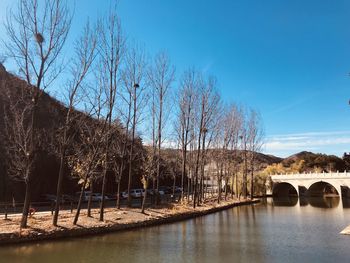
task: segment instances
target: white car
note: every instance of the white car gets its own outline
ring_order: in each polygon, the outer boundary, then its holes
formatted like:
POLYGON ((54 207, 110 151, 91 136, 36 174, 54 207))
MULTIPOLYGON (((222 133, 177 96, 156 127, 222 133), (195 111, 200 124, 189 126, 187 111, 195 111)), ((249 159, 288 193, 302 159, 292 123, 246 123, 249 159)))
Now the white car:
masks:
POLYGON ((131 189, 130 192, 130 196, 133 198, 139 198, 143 196, 143 189, 131 189))
MULTIPOLYGON (((102 201, 102 194, 100 193, 92 193, 92 201, 102 201)), ((105 194, 104 198, 105 200, 109 200, 109 199, 105 194)))

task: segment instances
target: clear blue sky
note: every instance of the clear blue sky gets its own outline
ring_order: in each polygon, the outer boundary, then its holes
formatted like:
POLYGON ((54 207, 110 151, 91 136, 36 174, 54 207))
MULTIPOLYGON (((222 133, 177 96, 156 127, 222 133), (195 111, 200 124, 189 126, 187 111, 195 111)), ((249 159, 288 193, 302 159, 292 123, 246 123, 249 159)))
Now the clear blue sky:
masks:
MULTIPOLYGON (((262 113, 266 136, 265 152, 285 156, 303 150, 341 155, 345 151, 350 151, 350 107, 347 102, 350 97, 350 1, 313 1, 291 0, 287 1, 213 0, 120 0, 118 6, 122 25, 129 39, 134 39, 143 43, 152 55, 162 49, 167 51, 176 67, 178 76, 190 65, 218 77, 220 92, 226 102, 233 101, 256 108, 262 113)), ((88 16, 93 20, 110 8, 109 1, 75 0, 75 15, 71 36, 77 35, 88 16)), ((0 0, 0 14, 3 18, 7 4, 14 2, 9 0, 0 0)))

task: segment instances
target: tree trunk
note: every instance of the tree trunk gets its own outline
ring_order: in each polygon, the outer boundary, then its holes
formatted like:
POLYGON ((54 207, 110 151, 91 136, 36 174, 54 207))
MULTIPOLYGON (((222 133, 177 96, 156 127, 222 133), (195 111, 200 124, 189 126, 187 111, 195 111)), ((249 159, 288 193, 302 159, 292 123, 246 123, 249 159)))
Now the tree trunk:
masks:
MULTIPOLYGON (((36 118, 37 106, 40 93, 37 92, 39 91, 34 90, 34 94, 32 98, 33 106, 31 113, 31 123, 30 146, 28 161, 28 165, 26 173, 26 189, 25 198, 22 216, 20 227, 22 228, 26 228, 27 226, 27 221, 31 199, 31 182, 34 171, 34 165, 36 150, 36 144, 35 139, 36 133, 35 135, 36 129, 36 118)), ((37 87, 39 88, 40 86, 41 78, 38 78, 38 83, 37 87)))
MULTIPOLYGON (((193 204, 193 208, 196 208, 196 202, 198 189, 197 183, 198 185, 198 178, 199 162, 201 146, 201 137, 202 131, 200 130, 198 138, 198 142, 197 157, 196 161, 195 172, 194 177, 195 175, 194 182, 194 189, 193 204)), ((201 119, 200 127, 202 127, 203 123, 203 116, 201 119)))
POLYGON ((205 129, 203 133, 202 150, 201 167, 201 176, 200 189, 201 187, 200 196, 200 201, 202 202, 204 198, 204 181, 205 173, 204 175, 205 161, 205 157, 206 151, 205 147, 206 137, 206 131, 205 129))
MULTIPOLYGON (((74 225, 76 225, 78 221, 80 213, 83 200, 82 200, 84 195, 86 186, 87 184, 88 176, 92 167, 92 161, 89 165, 88 169, 84 177, 83 185, 82 185, 78 203, 77 208, 77 209, 73 222, 74 225)), ((95 153, 94 156, 96 153, 95 151, 95 153)))
POLYGON ((243 196, 246 200, 247 198, 247 157, 246 146, 246 142, 244 142, 244 163, 243 180, 243 196))
MULTIPOLYGON (((133 115, 132 134, 132 140, 130 148, 129 165, 128 184, 128 206, 131 207, 131 197, 130 193, 132 181, 132 168, 133 154, 133 150, 135 139, 136 118, 136 112, 137 108, 136 99, 136 91, 135 89, 134 104, 133 109, 134 113, 133 115)), ((135 88, 136 90, 136 87, 135 88)))
POLYGON ((250 196, 252 201, 254 194, 254 154, 252 151, 252 156, 253 154, 251 161, 251 175, 250 178, 251 176, 250 180, 251 178, 250 191, 250 196))
POLYGON ((108 149, 105 154, 106 154, 106 158, 105 169, 102 182, 102 192, 101 190, 102 199, 100 203, 100 212, 99 221, 103 221, 104 220, 104 216, 105 196, 105 189, 107 173, 108 167, 107 169, 108 163, 108 149))
MULTIPOLYGON (((144 214, 145 206, 147 195, 147 187, 145 187, 144 190, 145 191, 144 194, 142 203, 141 212, 142 213, 144 214)), ((148 184, 148 183, 149 182, 145 183, 148 184)))
POLYGON ((172 190, 173 200, 175 200, 175 193, 176 179, 176 175, 174 175, 173 180, 173 189, 172 190))
POLYGON ((26 188, 24 204, 22 216, 20 227, 23 228, 27 228, 27 220, 29 212, 31 196, 31 183, 29 178, 26 183, 26 188))
MULTIPOLYGON (((159 115, 158 126, 158 149, 157 168, 157 178, 156 193, 157 197, 159 194, 159 188, 160 170, 161 152, 161 146, 162 128, 162 123, 163 105, 163 91, 161 88, 160 95, 159 115)), ((156 203, 158 206, 159 202, 159 198, 156 198, 156 203)))
MULTIPOLYGON (((66 147, 64 142, 64 145, 62 145, 60 160, 59 174, 58 178, 56 196, 56 200, 54 213, 53 220, 53 225, 56 226, 57 226, 59 213, 60 207, 61 196, 62 190, 62 183, 64 175, 64 163, 66 147)), ((66 140, 66 135, 64 135, 64 141, 66 140)), ((63 132, 66 134, 66 131, 63 132)))
POLYGON ((221 190, 222 192, 221 184, 221 180, 219 177, 218 184, 218 190, 217 203, 219 204, 221 200, 221 190))
POLYGON ((93 180, 91 180, 90 185, 90 190, 91 194, 89 196, 88 203, 87 212, 87 216, 90 217, 91 217, 91 213, 92 199, 92 194, 94 190, 93 189, 93 180))
POLYGON ((128 203, 128 207, 131 207, 131 195, 130 195, 132 180, 132 164, 133 152, 133 148, 134 140, 132 139, 131 150, 130 148, 129 165, 128 184, 128 197, 127 201, 128 203))
MULTIPOLYGON (((187 193, 186 200, 187 198, 187 203, 189 203, 190 196, 191 186, 191 180, 190 176, 188 176, 187 181, 187 193)), ((190 175, 192 174, 190 173, 189 173, 190 175)))
POLYGON ((120 209, 120 189, 121 177, 120 175, 119 181, 117 183, 117 200, 116 205, 117 209, 120 209))
POLYGON ((80 194, 78 203, 77 208, 77 210, 73 221, 73 225, 76 225, 80 214, 82 204, 83 200, 82 201, 83 197, 83 196, 85 192, 85 188, 87 183, 87 180, 85 179, 81 189, 81 193, 80 194))
POLYGON ((180 200, 183 200, 184 194, 184 179, 186 172, 186 161, 187 147, 186 145, 182 147, 184 147, 184 148, 182 152, 183 158, 182 165, 181 182, 181 193, 180 200))

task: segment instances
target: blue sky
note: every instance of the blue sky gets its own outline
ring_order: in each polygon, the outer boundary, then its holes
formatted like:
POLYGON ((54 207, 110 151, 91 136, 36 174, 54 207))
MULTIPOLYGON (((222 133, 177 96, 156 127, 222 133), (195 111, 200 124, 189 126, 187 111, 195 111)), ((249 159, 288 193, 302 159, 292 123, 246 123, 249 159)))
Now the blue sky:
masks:
MULTIPOLYGON (((118 10, 127 38, 142 42, 151 55, 163 49, 167 51, 176 67, 177 77, 187 68, 193 66, 217 77, 221 94, 226 102, 232 101, 258 109, 263 117, 266 136, 265 152, 281 156, 285 156, 303 150, 340 155, 345 151, 350 151, 350 107, 348 103, 350 92, 350 1, 310 1, 292 0, 288 1, 212 0, 119 0, 118 10)), ((87 17, 93 20, 110 8, 109 1, 75 0, 75 15, 71 35, 71 40, 78 34, 87 17)), ((4 17, 6 7, 15 1, 1 0, 0 7, 0 20, 4 17)), ((3 28, 0 34, 3 37, 3 28)))

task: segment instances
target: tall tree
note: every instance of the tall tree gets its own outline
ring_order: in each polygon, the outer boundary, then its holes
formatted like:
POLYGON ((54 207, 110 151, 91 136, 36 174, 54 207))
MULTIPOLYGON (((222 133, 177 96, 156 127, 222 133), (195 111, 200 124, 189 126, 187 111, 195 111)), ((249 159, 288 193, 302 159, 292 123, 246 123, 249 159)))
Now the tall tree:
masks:
POLYGON ((94 29, 91 29, 88 22, 81 37, 75 42, 75 56, 70 67, 70 72, 71 78, 67 84, 67 109, 64 123, 63 123, 58 135, 59 149, 58 149, 60 161, 56 198, 55 208, 53 220, 53 225, 57 227, 62 188, 62 182, 63 180, 67 154, 67 148, 73 141, 76 136, 72 129, 74 129, 73 124, 76 119, 75 108, 80 100, 81 91, 80 90, 83 86, 88 73, 96 55, 95 49, 96 47, 96 37, 94 33, 94 29))
MULTIPOLYGON (((133 163, 135 155, 134 150, 136 136, 137 126, 142 120, 142 113, 147 101, 148 94, 146 93, 147 89, 146 72, 147 61, 145 53, 143 49, 135 45, 129 49, 126 55, 125 63, 125 67, 122 73, 123 92, 121 94, 125 107, 125 111, 122 111, 122 116, 124 116, 127 132, 130 128, 130 139, 131 141, 128 153, 129 155, 128 178, 128 205, 131 206, 131 196, 130 192, 132 183, 133 163)), ((126 149, 124 144, 124 153, 126 149)))
POLYGON ((237 198, 238 198, 239 187, 238 180, 238 175, 239 157, 240 157, 238 153, 239 151, 239 143, 243 122, 243 118, 241 109, 236 105, 231 103, 229 111, 229 121, 231 126, 232 132, 232 138, 230 146, 230 148, 232 155, 229 159, 229 164, 231 168, 231 197, 233 198, 234 192, 237 198))
POLYGON ((209 77, 207 81, 204 81, 202 77, 200 81, 201 83, 198 85, 200 94, 199 105, 197 116, 199 120, 197 127, 197 139, 197 145, 195 162, 194 171, 194 194, 193 207, 195 208, 197 204, 198 192, 199 189, 198 184, 198 177, 200 162, 201 154, 203 154, 202 149, 202 141, 204 136, 209 132, 213 132, 216 125, 212 126, 213 122, 216 118, 220 105, 220 97, 216 89, 216 79, 213 77, 209 77), (213 128, 213 130, 209 129, 213 128))
POLYGON ((119 74, 121 61, 124 51, 124 41, 120 21, 115 11, 112 8, 106 19, 99 22, 99 43, 98 47, 100 56, 100 76, 102 84, 104 88, 106 100, 106 114, 105 119, 107 123, 105 140, 104 145, 104 168, 102 180, 102 187, 101 191, 102 195, 102 200, 100 204, 100 215, 99 220, 104 221, 105 192, 105 188, 107 177, 107 172, 111 169, 110 164, 111 163, 109 153, 111 142, 112 130, 113 112, 116 101, 116 97, 119 79, 119 74))
MULTIPOLYGON (((191 122, 194 109, 194 104, 196 96, 195 91, 197 83, 197 74, 194 69, 190 69, 185 71, 181 79, 180 85, 181 85, 178 91, 178 114, 175 125, 177 133, 177 136, 181 146, 182 161, 181 182, 181 194, 180 199, 182 200, 184 196, 184 189, 185 185, 184 181, 187 176, 186 170, 187 162, 187 158, 188 146, 190 142, 190 137, 189 135, 191 122)), ((189 180, 186 182, 189 183, 189 180)))
POLYGON ((5 22, 5 27, 8 39, 5 43, 7 51, 7 56, 13 59, 17 66, 19 73, 28 82, 28 90, 31 94, 30 117, 30 121, 24 124, 30 126, 29 133, 30 142, 26 153, 30 161, 28 176, 25 177, 26 189, 24 205, 20 227, 27 228, 27 220, 31 199, 31 184, 34 176, 34 165, 38 149, 38 141, 36 137, 37 131, 37 122, 38 106, 39 100, 44 90, 49 87, 62 71, 64 63, 59 62, 63 47, 67 38, 71 23, 71 16, 65 2, 60 0, 44 1, 41 6, 37 0, 19 0, 18 7, 16 12, 10 11, 5 22))
POLYGON ((98 83, 95 87, 91 87, 88 92, 89 96, 86 96, 88 100, 85 113, 82 117, 84 120, 80 121, 79 130, 79 138, 75 142, 74 146, 75 146, 74 154, 70 155, 70 165, 80 177, 81 190, 73 223, 75 225, 77 224, 82 206, 82 204, 86 189, 92 181, 92 177, 96 171, 102 167, 105 167, 105 145, 108 128, 108 119, 103 115, 105 106, 108 102, 106 96, 104 96, 105 78, 97 78, 98 83))
MULTIPOLYGON (((156 189, 157 195, 159 191, 160 167, 162 139, 164 127, 165 106, 169 97, 170 92, 172 84, 175 78, 175 69, 172 65, 168 56, 164 53, 160 53, 155 57, 154 64, 150 69, 148 76, 149 75, 150 84, 152 89, 154 89, 155 97, 155 108, 157 123, 157 131, 156 140, 158 144, 157 147, 157 162, 156 183, 157 181, 156 189)), ((166 108, 170 111, 169 107, 166 108)))
POLYGON ((143 154, 142 159, 143 157, 142 164, 142 177, 141 179, 144 191, 142 203, 141 212, 144 213, 146 200, 147 196, 147 192, 148 188, 149 180, 154 177, 154 175, 156 167, 156 160, 153 151, 153 149, 149 150, 148 150, 144 153, 143 154))
POLYGON ((250 198, 253 199, 254 193, 254 175, 256 158, 256 153, 260 151, 263 144, 263 130, 261 118, 258 112, 254 110, 251 109, 249 115, 247 122, 247 148, 249 151, 248 155, 250 166, 250 198))

